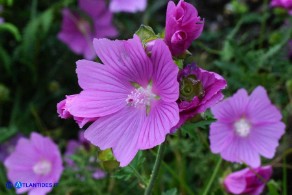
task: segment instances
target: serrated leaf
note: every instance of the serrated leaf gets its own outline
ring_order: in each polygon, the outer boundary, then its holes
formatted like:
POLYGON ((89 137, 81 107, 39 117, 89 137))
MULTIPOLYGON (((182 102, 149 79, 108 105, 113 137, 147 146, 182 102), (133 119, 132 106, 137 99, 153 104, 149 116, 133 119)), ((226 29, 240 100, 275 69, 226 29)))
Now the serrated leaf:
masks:
POLYGON ((154 40, 158 38, 158 37, 150 26, 142 25, 141 25, 139 29, 134 33, 139 36, 143 44, 144 44, 152 40, 154 40))

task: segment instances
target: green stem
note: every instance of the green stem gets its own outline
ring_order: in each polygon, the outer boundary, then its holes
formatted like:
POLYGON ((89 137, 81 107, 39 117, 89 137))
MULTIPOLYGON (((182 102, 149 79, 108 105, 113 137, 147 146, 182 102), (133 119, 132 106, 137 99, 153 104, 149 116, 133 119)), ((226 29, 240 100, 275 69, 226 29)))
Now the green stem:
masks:
POLYGON ((217 175, 222 162, 222 158, 220 158, 219 161, 218 161, 214 171, 207 185, 204 190, 203 194, 201 195, 208 195, 209 193, 210 188, 212 184, 213 183, 215 178, 217 175))
POLYGON ((283 195, 287 195, 287 176, 286 161, 286 155, 283 159, 283 195))
POLYGON ((165 142, 163 143, 159 146, 158 153, 156 157, 155 163, 153 168, 149 183, 145 191, 144 195, 150 195, 155 183, 156 178, 157 178, 160 166, 162 160, 163 152, 165 148, 165 142))

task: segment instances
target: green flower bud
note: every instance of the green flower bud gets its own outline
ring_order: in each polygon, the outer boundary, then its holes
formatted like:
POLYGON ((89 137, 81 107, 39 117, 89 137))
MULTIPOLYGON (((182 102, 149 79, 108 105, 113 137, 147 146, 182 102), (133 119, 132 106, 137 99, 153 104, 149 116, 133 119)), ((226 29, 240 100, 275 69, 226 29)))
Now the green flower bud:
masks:
POLYGON ((189 76, 182 78, 181 82, 180 83, 180 99, 184 101, 191 101, 196 96, 200 98, 202 98, 203 97, 205 93, 203 87, 203 86, 200 80, 197 80, 196 76, 194 75, 189 75, 189 76))

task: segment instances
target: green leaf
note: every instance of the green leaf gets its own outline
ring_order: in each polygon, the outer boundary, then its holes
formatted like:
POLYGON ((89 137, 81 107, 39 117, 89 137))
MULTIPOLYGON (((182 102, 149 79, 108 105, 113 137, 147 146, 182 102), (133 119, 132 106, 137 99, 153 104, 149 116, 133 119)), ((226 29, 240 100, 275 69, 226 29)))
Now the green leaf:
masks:
MULTIPOLYGON (((119 179, 121 179, 127 181, 131 178, 136 176, 138 177, 140 177, 136 175, 138 175, 138 171, 140 167, 141 167, 145 160, 145 156, 144 158, 143 155, 141 151, 139 151, 134 159, 131 163, 131 164, 126 167, 122 168, 113 176, 119 179)), ((142 180, 144 180, 143 178, 142 180)))
POLYGON ((0 24, 0 31, 7 31, 11 33, 15 38, 18 42, 19 41, 21 40, 21 36, 17 27, 10 23, 4 23, 0 24))
POLYGON ((167 191, 162 193, 162 195, 177 195, 177 189, 175 188, 168 190, 167 191))
POLYGON ((17 128, 15 127, 3 127, 1 128, 0 129, 0 135, 1 133, 0 140, 0 144, 4 142, 13 136, 17 133, 17 128))
POLYGON ((274 180, 270 180, 272 181, 269 181, 267 185, 268 187, 268 195, 279 195, 279 191, 278 193, 279 187, 278 182, 277 184, 274 180))
POLYGON ((134 33, 137 34, 139 36, 142 41, 143 44, 145 44, 150 41, 157 39, 158 37, 150 26, 141 25, 140 28, 134 33))
POLYGON ((174 61, 177 66, 182 69, 183 68, 183 64, 184 60, 182 59, 175 59, 174 61))

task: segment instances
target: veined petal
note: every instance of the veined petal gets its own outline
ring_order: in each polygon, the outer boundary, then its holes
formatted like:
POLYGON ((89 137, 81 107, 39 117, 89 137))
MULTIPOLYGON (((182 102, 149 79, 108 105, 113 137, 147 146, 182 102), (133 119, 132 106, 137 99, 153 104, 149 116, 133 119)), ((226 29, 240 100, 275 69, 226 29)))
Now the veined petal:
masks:
POLYGON ((151 59, 153 66, 153 75, 152 79, 153 83, 153 92, 157 94, 161 97, 163 101, 168 102, 172 102, 177 100, 179 95, 179 84, 176 78, 177 78, 179 68, 173 63, 172 57, 168 47, 167 46, 162 40, 156 40, 152 50, 151 59))
POLYGON ((111 91, 107 91, 107 88, 105 88, 105 91, 91 90, 87 90, 83 91, 78 95, 75 96, 67 107, 68 107, 68 111, 74 116, 76 117, 93 118, 105 116, 116 112, 120 110, 124 107, 126 106, 126 101, 127 95, 123 93, 116 93, 111 91))
POLYGON ((129 94, 131 90, 133 88, 129 82, 122 81, 122 80, 116 77, 111 73, 109 72, 107 67, 105 65, 97 63, 92 61, 84 60, 80 60, 76 62, 77 66, 76 70, 78 78, 78 82, 82 89, 86 90, 91 89, 101 91, 105 91, 115 93, 120 93, 129 94))
POLYGON ((230 124, 221 123, 217 121, 217 122, 212 123, 210 127, 210 137, 209 135, 210 143, 210 147, 213 153, 219 153, 223 151, 227 146, 228 148, 233 139, 234 135, 234 133, 232 127, 230 127, 230 124))
POLYGON ((168 103, 170 102, 165 102, 161 100, 158 101, 153 103, 150 109, 149 115, 146 118, 139 136, 139 148, 142 149, 147 149, 152 148, 160 144, 164 141, 167 134, 170 133, 170 129, 178 123, 179 119, 179 112, 178 105, 174 102, 168 103))
POLYGON ((150 81, 152 74, 152 69, 151 62, 144 49, 141 42, 140 38, 136 35, 134 35, 134 38, 126 41, 121 41, 119 40, 113 41, 106 39, 94 39, 94 47, 98 56, 102 61, 105 65, 109 67, 109 71, 114 75, 120 78, 125 81, 131 82, 135 82, 144 87, 146 87, 150 81))
POLYGON ((273 105, 272 105, 270 100, 265 89, 260 86, 255 89, 254 90, 251 95, 250 95, 246 113, 247 113, 247 117, 249 118, 250 122, 254 124, 259 125, 263 123, 271 122, 271 123, 280 121, 282 118, 282 116, 279 110, 273 105))
POLYGON ((277 146, 279 145, 279 140, 284 133, 285 125, 285 124, 281 122, 276 122, 278 123, 264 125, 252 127, 251 134, 249 138, 250 143, 254 150, 258 151, 261 155, 267 158, 273 158, 275 154, 277 146))
POLYGON ((253 150, 252 146, 243 138, 241 138, 237 136, 233 136, 233 138, 232 143, 221 152, 222 158, 228 161, 240 163, 245 163, 253 167, 258 167, 260 164, 260 157, 257 151, 253 150))
POLYGON ((245 89, 239 89, 232 97, 227 99, 224 101, 219 103, 212 108, 211 109, 212 113, 214 114, 215 118, 219 119, 222 122, 233 122, 238 119, 240 119, 245 112, 247 104, 248 104, 248 95, 245 89))
POLYGON ((89 127, 85 132, 84 136, 88 140, 93 144, 97 146, 102 150, 104 150, 111 147, 116 158, 120 163, 120 166, 125 166, 129 164, 136 154, 138 150, 138 140, 142 124, 144 122, 146 115, 146 111, 129 106, 127 106, 118 112, 111 115, 100 118, 89 127))

